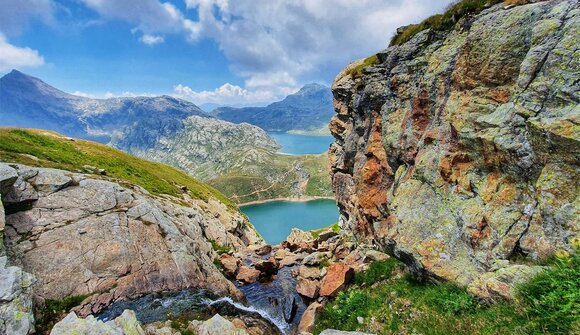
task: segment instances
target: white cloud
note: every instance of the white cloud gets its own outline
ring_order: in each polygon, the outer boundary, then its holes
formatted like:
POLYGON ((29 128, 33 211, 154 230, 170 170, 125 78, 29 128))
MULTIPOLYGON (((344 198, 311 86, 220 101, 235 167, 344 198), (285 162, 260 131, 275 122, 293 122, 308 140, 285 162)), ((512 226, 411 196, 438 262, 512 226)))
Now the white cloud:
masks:
POLYGON ((144 34, 140 39, 141 42, 147 45, 152 46, 156 45, 157 44, 162 43, 164 42, 164 38, 161 36, 146 34, 144 34))
POLYGON ((37 67, 44 64, 44 58, 35 50, 24 47, 18 47, 11 44, 7 41, 4 35, 0 32, 0 71, 5 71, 13 69, 21 69, 27 67, 37 67))
POLYGON ((54 4, 52 0, 2 0, 0 6, 0 32, 10 35, 20 33, 27 25, 30 19, 37 19, 49 24, 53 21, 54 9, 54 4))
POLYGON ((239 86, 226 83, 220 87, 210 91, 206 90, 202 91, 195 91, 189 87, 179 84, 174 89, 174 96, 183 99, 190 101, 198 105, 209 103, 214 103, 222 105, 252 105, 268 103, 281 98, 296 91, 298 87, 269 86, 255 87, 251 89, 243 88, 239 86))

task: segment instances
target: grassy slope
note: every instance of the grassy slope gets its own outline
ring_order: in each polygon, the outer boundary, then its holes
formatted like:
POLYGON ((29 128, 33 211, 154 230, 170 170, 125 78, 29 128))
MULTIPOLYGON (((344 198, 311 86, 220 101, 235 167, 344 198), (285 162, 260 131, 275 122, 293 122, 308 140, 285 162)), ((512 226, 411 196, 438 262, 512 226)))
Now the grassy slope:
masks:
POLYGON ((309 176, 308 180, 300 195, 313 196, 332 196, 328 158, 326 154, 318 155, 290 156, 291 155, 272 154, 265 162, 244 170, 233 171, 207 182, 237 202, 242 203, 258 200, 296 196, 293 188, 301 188, 298 186, 294 187, 301 179, 294 166, 300 166, 300 169, 307 172, 309 176))
POLYGON ((458 335, 485 334, 576 334, 580 328, 580 255, 560 259, 555 259, 547 270, 518 288, 518 299, 512 302, 502 301, 487 303, 482 302, 462 289, 450 283, 437 284, 419 283, 407 276, 391 276, 398 265, 394 259, 373 263, 367 271, 355 276, 355 286, 339 295, 336 299, 327 305, 316 326, 316 334, 328 327, 343 330, 353 330, 358 329, 378 334, 454 334, 458 335), (356 317, 363 317, 365 321, 360 325, 356 317))
POLYGON ((109 177, 117 178, 142 187, 153 194, 166 194, 180 197, 182 193, 180 186, 186 186, 189 193, 194 197, 206 201, 212 197, 226 204, 229 208, 237 210, 237 206, 224 195, 212 187, 201 182, 176 169, 163 164, 147 161, 130 155, 110 147, 85 140, 72 140, 53 132, 38 130, 0 128, 0 161, 24 164, 34 166, 55 168, 73 171, 86 172, 83 166, 88 165, 104 169, 109 177), (25 155, 34 155, 37 159, 25 155))

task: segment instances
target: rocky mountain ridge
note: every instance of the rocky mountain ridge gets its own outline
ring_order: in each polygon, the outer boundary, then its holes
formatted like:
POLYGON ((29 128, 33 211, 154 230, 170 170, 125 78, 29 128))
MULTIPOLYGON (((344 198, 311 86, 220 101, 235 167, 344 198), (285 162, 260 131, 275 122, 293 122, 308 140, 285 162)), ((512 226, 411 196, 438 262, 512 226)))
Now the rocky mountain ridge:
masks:
POLYGON ((578 44, 580 40, 580 8, 577 1, 553 0, 515 6, 495 5, 474 16, 465 16, 449 31, 422 30, 406 43, 390 47, 371 58, 354 63, 338 75, 333 85, 335 114, 330 127, 337 141, 331 147, 333 182, 341 213, 341 225, 405 262, 418 277, 452 280, 482 297, 511 297, 513 286, 536 273, 539 268, 519 263, 520 258, 535 260, 545 259, 558 250, 572 252, 571 243, 580 237, 579 211, 580 135, 578 127, 580 112, 578 44))
POLYGON ((288 96, 281 101, 276 102, 264 107, 245 107, 241 108, 227 107, 220 107, 211 112, 211 114, 223 120, 235 123, 240 123, 244 122, 258 126, 267 131, 277 131, 281 132, 296 131, 317 131, 327 127, 328 123, 333 115, 332 100, 332 95, 330 89, 325 86, 317 84, 308 84, 303 87, 297 92, 288 96))

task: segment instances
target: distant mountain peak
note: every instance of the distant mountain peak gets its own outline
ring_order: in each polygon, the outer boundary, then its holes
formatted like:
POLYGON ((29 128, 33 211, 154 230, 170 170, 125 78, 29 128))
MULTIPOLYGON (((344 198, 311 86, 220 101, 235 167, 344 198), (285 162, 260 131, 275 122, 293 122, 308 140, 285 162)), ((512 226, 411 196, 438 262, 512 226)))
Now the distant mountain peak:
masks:
POLYGON ((310 84, 305 84, 299 91, 291 95, 305 96, 308 95, 315 93, 318 93, 322 91, 329 91, 330 89, 329 87, 316 83, 308 83, 310 84))
POLYGON ((35 94, 40 94, 44 96, 49 96, 57 98, 78 99, 82 99, 57 89, 38 78, 26 74, 14 69, 12 71, 0 78, 1 89, 6 90, 10 90, 19 92, 22 94, 34 95, 35 94))

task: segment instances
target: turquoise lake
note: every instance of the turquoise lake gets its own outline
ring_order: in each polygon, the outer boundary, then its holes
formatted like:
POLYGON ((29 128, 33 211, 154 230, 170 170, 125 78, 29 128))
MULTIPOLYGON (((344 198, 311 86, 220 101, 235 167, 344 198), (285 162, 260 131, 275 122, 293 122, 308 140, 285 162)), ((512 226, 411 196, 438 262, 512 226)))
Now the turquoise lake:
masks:
POLYGON ((280 132, 269 132, 268 134, 278 142, 282 147, 279 152, 292 155, 315 154, 321 154, 327 151, 330 145, 334 140, 333 136, 299 135, 291 134, 280 132))
POLYGON ((332 225, 338 221, 338 209, 334 200, 312 200, 314 201, 300 202, 278 201, 261 204, 242 206, 241 211, 247 215, 252 223, 268 243, 274 245, 284 241, 294 227, 304 230, 311 230, 323 228, 332 225))

